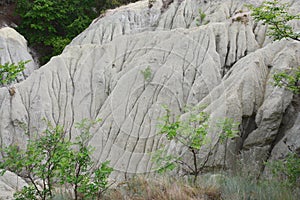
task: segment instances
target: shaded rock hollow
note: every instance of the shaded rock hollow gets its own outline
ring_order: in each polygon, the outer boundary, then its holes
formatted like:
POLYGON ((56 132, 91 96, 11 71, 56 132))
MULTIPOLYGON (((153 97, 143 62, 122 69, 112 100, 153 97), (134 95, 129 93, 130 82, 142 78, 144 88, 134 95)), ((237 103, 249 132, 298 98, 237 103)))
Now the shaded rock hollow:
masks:
MULTIPOLYGON (((77 135, 73 125, 84 118, 101 118, 102 122, 92 130, 93 137, 89 143, 95 147, 94 159, 100 162, 109 159, 114 170, 113 178, 121 180, 131 174, 152 172, 151 154, 162 144, 166 143, 165 138, 157 134, 159 120, 165 113, 161 105, 168 105, 174 115, 183 115, 186 105, 205 105, 212 118, 211 125, 218 119, 228 117, 240 123, 239 137, 230 142, 225 162, 224 161, 225 148, 215 143, 220 135, 217 129, 209 133, 212 143, 202 149, 200 157, 204 157, 208 149, 214 149, 214 154, 207 163, 210 168, 221 168, 225 163, 227 168, 235 168, 240 161, 255 172, 263 171, 262 162, 284 156, 291 150, 300 152, 299 123, 299 98, 283 88, 274 87, 271 76, 278 70, 288 70, 300 66, 300 43, 286 40, 272 43, 266 36, 266 27, 254 23, 243 5, 251 1, 217 1, 175 0, 167 6, 161 0, 157 0, 150 10, 147 0, 139 2, 108 11, 104 16, 97 19, 81 34, 74 39, 61 55, 52 58, 46 65, 35 71, 24 81, 16 85, 16 95, 10 96, 6 88, 0 88, 0 137, 2 146, 16 143, 24 146, 27 138, 20 125, 25 123, 30 133, 40 132, 45 128, 45 124, 41 119, 46 118, 54 124, 63 124, 73 138, 77 135), (241 9, 249 21, 238 21, 234 20, 241 9), (145 79, 142 72, 147 68, 151 69, 150 79, 145 79), (199 9, 207 15, 203 20, 199 19, 199 9)), ((299 2, 295 2, 292 8, 300 8, 299 2)), ((171 145, 170 150, 175 147, 171 145)))

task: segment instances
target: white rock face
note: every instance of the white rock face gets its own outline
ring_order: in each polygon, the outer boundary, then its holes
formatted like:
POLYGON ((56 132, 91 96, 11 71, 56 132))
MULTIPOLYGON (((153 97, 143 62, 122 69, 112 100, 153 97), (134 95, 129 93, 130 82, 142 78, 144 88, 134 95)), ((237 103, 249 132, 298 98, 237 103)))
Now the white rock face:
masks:
POLYGON ((3 176, 0 176, 0 199, 3 200, 10 200, 14 199, 13 196, 14 193, 21 190, 24 186, 27 186, 27 184, 22 178, 11 172, 7 171, 3 176))
MULTIPOLYGON (((150 10, 146 0, 110 11, 104 17, 97 19, 65 49, 61 55, 53 58, 45 66, 33 72, 29 78, 16 86, 16 95, 10 96, 5 89, 0 89, 0 138, 3 146, 15 143, 24 145, 27 137, 19 124, 26 124, 30 133, 40 132, 46 127, 41 118, 46 118, 55 124, 63 124, 74 138, 77 134, 73 125, 85 118, 101 118, 102 122, 92 130, 93 137, 90 142, 96 149, 94 157, 97 161, 111 160, 111 164, 115 169, 113 177, 119 179, 126 178, 128 174, 150 172, 152 166, 150 153, 167 141, 158 133, 159 118, 166 114, 161 105, 168 105, 174 115, 183 115, 186 105, 206 105, 206 111, 212 115, 211 126, 218 119, 228 117, 240 123, 239 137, 229 143, 225 163, 231 169, 242 159, 250 166, 260 166, 261 162, 288 151, 286 145, 293 145, 294 151, 300 151, 297 120, 287 123, 283 123, 287 116, 299 116, 299 106, 294 105, 296 96, 282 88, 274 87, 272 83, 272 74, 279 70, 287 70, 300 66, 300 43, 286 40, 272 43, 265 37, 266 27, 254 24, 249 16, 249 22, 232 21, 236 11, 243 9, 243 1, 217 1, 174 0, 170 5, 163 7, 163 1, 157 0, 150 10), (205 20, 197 22, 200 8, 206 15, 205 20), (145 77, 143 71, 148 68, 152 69, 150 76, 145 77)), ((216 153, 208 160, 211 167, 219 167, 224 165, 224 146, 216 144, 220 132, 215 129, 208 134, 212 142, 202 150, 200 157, 205 157, 209 147, 216 153)), ((299 8, 299 2, 295 2, 294 7, 299 8)), ((170 145, 170 150, 177 147, 170 145)))
POLYGON ((30 54, 27 46, 27 42, 23 36, 13 29, 9 27, 2 27, 4 28, 0 28, 0 62, 1 64, 10 63, 14 63, 16 64, 21 61, 31 61, 25 65, 26 69, 23 72, 22 76, 18 77, 18 82, 23 80, 27 78, 34 70, 38 68, 38 66, 30 54))

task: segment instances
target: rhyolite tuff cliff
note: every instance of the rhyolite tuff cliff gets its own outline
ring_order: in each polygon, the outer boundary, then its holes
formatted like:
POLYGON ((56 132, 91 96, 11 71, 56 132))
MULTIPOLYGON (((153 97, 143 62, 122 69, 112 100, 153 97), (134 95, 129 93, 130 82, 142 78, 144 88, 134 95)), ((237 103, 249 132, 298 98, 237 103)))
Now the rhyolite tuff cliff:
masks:
MULTIPOLYGON (((159 119, 166 113, 161 105, 168 105, 174 115, 183 115, 186 106, 198 106, 205 105, 205 111, 211 115, 211 126, 220 118, 231 118, 240 123, 239 136, 229 142, 226 159, 224 163, 225 148, 216 143, 219 136, 218 129, 211 130, 209 136, 211 143, 202 149, 200 156, 204 158, 210 149, 215 149, 207 164, 208 170, 223 167, 234 169, 242 163, 254 172, 263 172, 262 163, 267 160, 281 158, 291 151, 300 152, 300 97, 283 88, 275 87, 272 83, 272 74, 281 70, 289 70, 300 66, 300 43, 289 40, 272 42, 266 35, 266 26, 254 23, 247 9, 243 5, 247 3, 258 3, 258 1, 222 0, 157 0, 150 7, 147 0, 139 2, 108 11, 102 16, 94 20, 90 26, 67 46, 61 55, 52 58, 48 63, 32 73, 26 80, 15 85, 16 93, 11 97, 6 88, 0 88, 0 139, 2 146, 18 143, 24 146, 27 136, 19 125, 24 124, 28 127, 29 134, 39 132, 45 128, 45 124, 41 119, 46 118, 54 124, 64 125, 74 138, 77 134, 73 125, 84 118, 103 119, 92 131, 93 136, 90 142, 95 148, 94 159, 100 162, 110 160, 115 171, 112 177, 121 180, 129 174, 150 172, 152 166, 150 152, 154 152, 163 143, 168 144, 165 138, 157 134, 159 119), (152 73, 149 79, 144 77, 142 72, 149 67, 152 73), (203 20, 199 15, 199 9, 207 15, 203 20)), ((300 12, 300 2, 294 0, 292 12, 300 12)), ((179 147, 170 144, 170 151, 179 147)), ((295 22, 295 28, 300 26, 295 22)))

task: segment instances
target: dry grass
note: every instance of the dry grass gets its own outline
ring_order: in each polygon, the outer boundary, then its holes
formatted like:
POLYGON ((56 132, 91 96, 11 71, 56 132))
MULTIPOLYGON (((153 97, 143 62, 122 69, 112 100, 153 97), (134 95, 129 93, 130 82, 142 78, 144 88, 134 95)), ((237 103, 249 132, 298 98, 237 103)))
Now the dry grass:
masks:
MULTIPOLYGON (((286 187, 281 183, 275 180, 259 180, 249 177, 234 176, 218 174, 207 174, 200 177, 195 187, 191 182, 185 179, 173 178, 165 176, 154 177, 154 175, 150 177, 148 176, 137 176, 126 181, 119 183, 117 186, 109 188, 101 199, 108 200, 298 200, 300 195, 300 189, 294 188, 294 189, 286 187)), ((69 199, 67 193, 62 191, 54 200, 65 200, 69 199)))
POLYGON ((275 181, 258 181, 245 177, 229 176, 218 174, 216 175, 205 175, 199 178, 199 180, 196 186, 185 180, 166 177, 151 178, 147 177, 139 176, 123 182, 118 185, 114 188, 108 190, 105 195, 105 200, 222 200, 297 200, 297 197, 300 193, 292 190, 275 181))
POLYGON ((185 181, 176 179, 166 178, 147 178, 140 176, 132 179, 128 181, 120 183, 117 187, 108 191, 107 192, 104 199, 117 200, 123 199, 126 200, 217 200, 221 199, 221 195, 218 188, 210 187, 194 187, 189 184, 185 181))

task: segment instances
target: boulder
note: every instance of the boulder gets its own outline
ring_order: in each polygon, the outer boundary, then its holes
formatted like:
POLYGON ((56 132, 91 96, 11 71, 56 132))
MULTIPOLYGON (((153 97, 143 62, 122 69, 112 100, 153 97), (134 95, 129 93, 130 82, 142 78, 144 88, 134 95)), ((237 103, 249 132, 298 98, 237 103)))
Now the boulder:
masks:
POLYGON ((7 170, 3 176, 0 176, 0 199, 3 200, 12 200, 14 199, 13 196, 14 193, 21 190, 24 186, 27 186, 27 183, 20 177, 13 173, 7 170))

